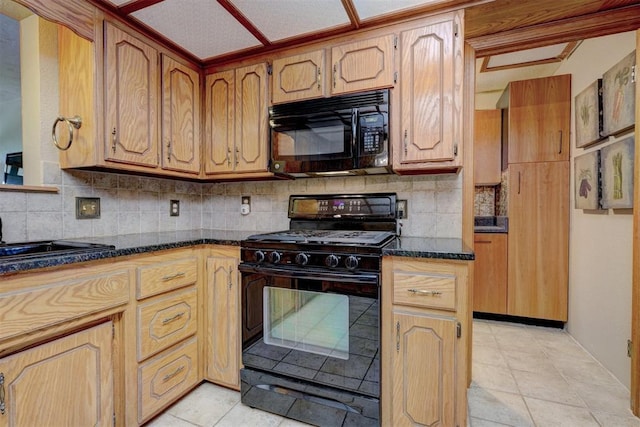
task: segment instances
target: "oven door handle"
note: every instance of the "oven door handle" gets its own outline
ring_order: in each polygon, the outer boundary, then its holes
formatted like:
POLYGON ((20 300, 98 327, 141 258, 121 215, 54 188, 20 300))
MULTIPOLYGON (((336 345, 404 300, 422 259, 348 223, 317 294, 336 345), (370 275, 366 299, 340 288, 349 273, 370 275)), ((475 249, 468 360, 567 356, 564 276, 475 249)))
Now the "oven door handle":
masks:
POLYGON ((283 277, 297 279, 309 279, 362 284, 372 284, 377 285, 379 282, 379 275, 374 273, 368 273, 346 274, 343 272, 333 272, 315 269, 305 269, 281 267, 273 266, 265 267, 261 265, 252 263, 241 263, 238 268, 241 273, 259 274, 277 277, 283 277))

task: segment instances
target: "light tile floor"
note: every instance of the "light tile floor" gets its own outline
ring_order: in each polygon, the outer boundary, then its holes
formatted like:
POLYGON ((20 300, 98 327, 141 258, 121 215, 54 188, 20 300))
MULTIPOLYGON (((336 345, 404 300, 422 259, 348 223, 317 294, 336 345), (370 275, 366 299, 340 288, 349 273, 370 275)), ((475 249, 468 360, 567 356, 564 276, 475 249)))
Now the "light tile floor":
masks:
MULTIPOLYGON (((634 417, 629 409, 629 391, 604 368, 569 335, 562 330, 495 321, 474 320, 473 381, 468 393, 469 403, 469 426, 474 427, 535 426, 540 427, 640 427, 640 419, 634 417)), ((301 423, 247 407, 240 403, 239 393, 207 383, 203 383, 147 425, 151 427, 244 427, 284 427, 307 426, 301 423)))

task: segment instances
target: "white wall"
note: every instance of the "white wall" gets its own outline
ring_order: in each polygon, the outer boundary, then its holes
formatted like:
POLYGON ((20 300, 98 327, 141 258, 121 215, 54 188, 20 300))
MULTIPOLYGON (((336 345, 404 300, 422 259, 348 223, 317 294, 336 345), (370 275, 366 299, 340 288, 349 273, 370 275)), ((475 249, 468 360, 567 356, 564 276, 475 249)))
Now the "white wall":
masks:
MULTIPOLYGON (((631 335, 632 244, 633 215, 630 211, 623 212, 611 210, 593 212, 574 209, 574 186, 573 161, 575 157, 613 143, 613 138, 584 149, 575 149, 575 112, 572 104, 572 165, 570 217, 569 319, 567 326, 568 332, 624 384, 630 387, 630 360, 626 354, 627 341, 631 335)), ((635 49, 635 31, 584 41, 555 74, 572 74, 572 98, 624 57, 635 49)))

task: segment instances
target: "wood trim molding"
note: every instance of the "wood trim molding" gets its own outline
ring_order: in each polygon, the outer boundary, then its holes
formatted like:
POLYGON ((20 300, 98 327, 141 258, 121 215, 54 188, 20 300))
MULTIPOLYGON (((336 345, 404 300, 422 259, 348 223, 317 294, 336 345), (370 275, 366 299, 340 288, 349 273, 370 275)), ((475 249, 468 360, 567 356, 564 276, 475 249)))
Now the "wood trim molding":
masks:
POLYGON ((634 5, 556 21, 469 39, 467 41, 476 51, 476 57, 481 57, 539 47, 557 43, 574 41, 628 31, 637 30, 640 26, 640 4, 634 5))
MULTIPOLYGON (((631 334, 632 345, 631 358, 631 384, 630 391, 631 409, 636 416, 640 416, 640 149, 635 149, 634 166, 633 224, 632 285, 632 311, 631 334)), ((635 94, 636 98, 635 121, 635 141, 640 141, 640 92, 637 76, 636 79, 636 90, 635 94)), ((636 64, 640 64, 640 28, 636 32, 636 64)))
POLYGON ((14 0, 18 3, 26 7, 33 12, 41 17, 70 28, 75 33, 82 37, 91 41, 95 40, 94 18, 95 12, 95 8, 90 4, 84 1, 78 0, 14 0))
POLYGON ((572 42, 568 42, 562 52, 554 57, 550 57, 545 59, 510 64, 491 67, 489 63, 492 56, 485 56, 480 71, 481 73, 486 72, 532 66, 558 62, 560 62, 566 58, 578 46, 579 42, 576 41, 572 42))

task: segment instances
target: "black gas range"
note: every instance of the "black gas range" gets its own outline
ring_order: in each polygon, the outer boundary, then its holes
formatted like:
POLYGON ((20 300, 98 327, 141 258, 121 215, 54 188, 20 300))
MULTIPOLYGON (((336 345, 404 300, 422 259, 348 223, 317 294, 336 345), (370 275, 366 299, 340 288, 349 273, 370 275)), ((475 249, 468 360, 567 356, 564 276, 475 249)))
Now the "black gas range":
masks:
POLYGON ((250 236, 242 242, 240 270, 242 277, 241 297, 242 343, 241 396, 244 404, 311 424, 329 426, 363 425, 377 426, 380 419, 380 293, 382 249, 396 238, 396 195, 388 193, 350 195, 290 195, 288 214, 291 220, 289 230, 250 236))
POLYGON ((289 230, 253 235, 243 241, 241 258, 243 262, 256 264, 266 268, 288 268, 301 267, 353 274, 360 272, 380 270, 380 255, 383 247, 396 238, 396 195, 389 193, 379 194, 290 196, 288 215, 291 220, 289 230))

